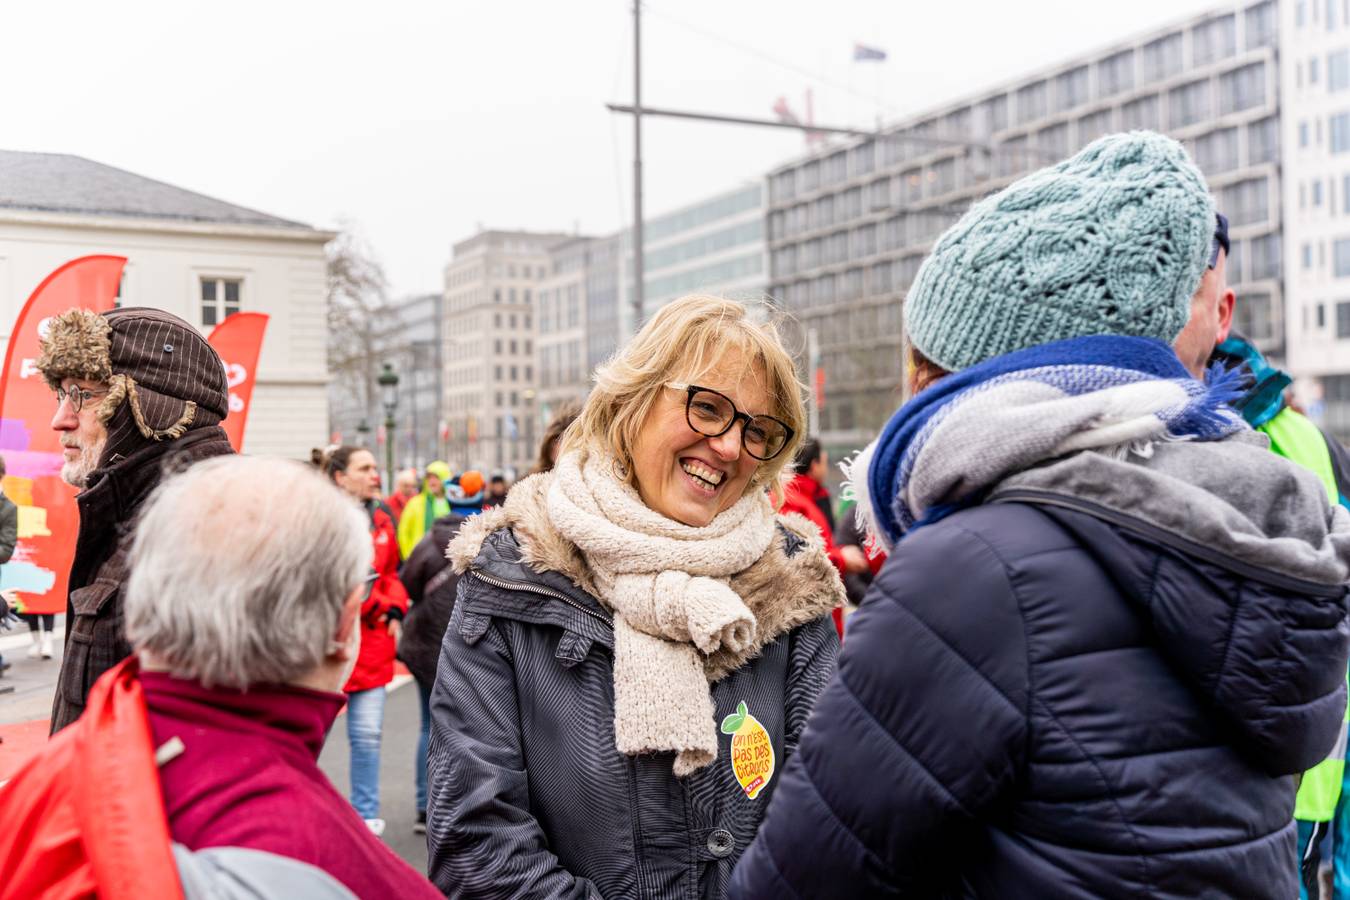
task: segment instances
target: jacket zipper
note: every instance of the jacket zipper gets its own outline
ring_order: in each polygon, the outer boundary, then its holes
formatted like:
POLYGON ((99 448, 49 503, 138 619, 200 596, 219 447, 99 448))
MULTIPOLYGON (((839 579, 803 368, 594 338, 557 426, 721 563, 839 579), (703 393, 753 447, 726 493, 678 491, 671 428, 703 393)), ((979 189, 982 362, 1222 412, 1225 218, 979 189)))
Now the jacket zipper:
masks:
POLYGON ((1181 538, 1157 526, 1092 502, 1032 489, 1015 489, 992 496, 990 502, 1019 502, 1064 508, 1084 513, 1117 525, 1126 530, 1187 554, 1195 556, 1256 581, 1284 589, 1331 598, 1343 596, 1343 589, 1297 578, 1257 567, 1193 541, 1181 538))
POLYGON ((500 589, 524 591, 556 599, 587 615, 600 621, 612 628, 613 626, 612 618, 590 609, 558 592, 553 590, 529 583, 503 579, 487 574, 477 567, 471 567, 466 574, 500 589))

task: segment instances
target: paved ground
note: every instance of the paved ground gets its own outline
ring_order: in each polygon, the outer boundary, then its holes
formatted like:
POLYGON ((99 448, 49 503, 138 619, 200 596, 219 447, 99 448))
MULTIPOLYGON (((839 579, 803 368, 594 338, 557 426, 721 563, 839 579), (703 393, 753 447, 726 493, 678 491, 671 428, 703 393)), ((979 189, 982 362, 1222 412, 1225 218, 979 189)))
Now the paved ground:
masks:
MULTIPOLYGON (((0 634, 0 653, 12 666, 0 680, 0 688, 13 687, 14 691, 0 695, 0 783, 12 775, 20 763, 46 742, 51 703, 59 670, 63 617, 58 617, 54 645, 55 656, 52 660, 30 659, 25 655, 30 642, 25 625, 0 634)), ((414 756, 420 721, 416 685, 404 675, 401 684, 390 693, 386 707, 381 759, 381 814, 388 824, 382 839, 420 873, 427 871, 425 837, 412 831, 415 814, 414 756)), ((320 766, 343 796, 349 796, 349 759, 345 715, 339 715, 320 758, 320 766)))

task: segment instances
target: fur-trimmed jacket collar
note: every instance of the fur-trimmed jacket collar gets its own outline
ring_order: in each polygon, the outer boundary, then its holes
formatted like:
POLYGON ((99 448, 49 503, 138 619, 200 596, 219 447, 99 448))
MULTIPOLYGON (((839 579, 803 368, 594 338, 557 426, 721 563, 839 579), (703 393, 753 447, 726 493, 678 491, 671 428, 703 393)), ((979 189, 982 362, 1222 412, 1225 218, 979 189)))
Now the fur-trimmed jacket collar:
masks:
MULTIPOLYGON (((825 553, 822 538, 813 524, 798 514, 778 515, 778 532, 766 553, 755 563, 730 579, 730 585, 756 617, 756 637, 749 647, 737 654, 723 649, 706 657, 708 680, 712 684, 759 655, 763 648, 790 630, 828 614, 846 596, 839 575, 825 553)), ((546 500, 551 474, 543 473, 522 480, 512 488, 504 504, 467 520, 445 552, 457 574, 472 570, 515 580, 521 577, 556 584, 560 580, 583 593, 590 604, 602 610, 590 567, 581 551, 555 529, 549 520, 546 500), (500 555, 484 545, 509 537, 518 548, 520 566, 512 566, 508 572, 499 571, 500 555)))

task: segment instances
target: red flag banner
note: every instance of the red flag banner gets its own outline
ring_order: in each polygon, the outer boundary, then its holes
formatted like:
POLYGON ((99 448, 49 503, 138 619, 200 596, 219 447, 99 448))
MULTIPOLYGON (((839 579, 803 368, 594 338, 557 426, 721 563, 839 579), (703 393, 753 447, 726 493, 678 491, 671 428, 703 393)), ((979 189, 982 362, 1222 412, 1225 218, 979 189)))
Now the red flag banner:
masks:
POLYGON ((264 313, 240 312, 229 316, 211 332, 207 340, 224 362, 229 390, 229 412, 222 425, 235 452, 242 452, 243 440, 256 379, 256 371, 262 343, 269 317, 264 313))
POLYGON ((64 458, 58 435, 50 426, 56 408, 53 394, 36 368, 40 338, 50 318, 76 305, 99 313, 113 308, 126 258, 101 255, 76 258, 55 269, 32 293, 19 315, 10 334, 0 381, 0 451, 6 462, 3 491, 18 507, 18 540, 13 557, 0 568, 0 588, 16 592, 23 612, 44 613, 65 611, 68 579, 78 531, 78 510, 74 500, 76 490, 61 480, 60 473, 64 458))

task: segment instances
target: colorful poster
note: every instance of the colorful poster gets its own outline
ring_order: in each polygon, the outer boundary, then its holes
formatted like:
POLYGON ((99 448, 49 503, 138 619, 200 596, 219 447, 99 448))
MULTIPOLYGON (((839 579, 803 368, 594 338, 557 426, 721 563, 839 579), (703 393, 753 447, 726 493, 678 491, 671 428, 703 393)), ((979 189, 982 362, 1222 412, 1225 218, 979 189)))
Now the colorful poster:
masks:
POLYGON ((49 275, 34 291, 18 316, 10 335, 0 382, 0 452, 4 457, 7 471, 2 490, 18 507, 18 542, 12 560, 0 567, 0 589, 16 591, 22 612, 65 612, 67 581, 75 547, 79 517, 74 498, 76 491, 60 479, 63 457, 57 433, 50 427, 55 411, 55 397, 36 368, 40 336, 50 318, 76 305, 99 313, 113 308, 126 258, 113 256, 86 256, 67 262, 49 275))
POLYGON ((229 412, 222 425, 235 452, 242 452, 245 429, 256 378, 256 371, 262 343, 269 317, 264 313, 240 312, 229 316, 211 332, 207 340, 224 362, 229 390, 229 412))

